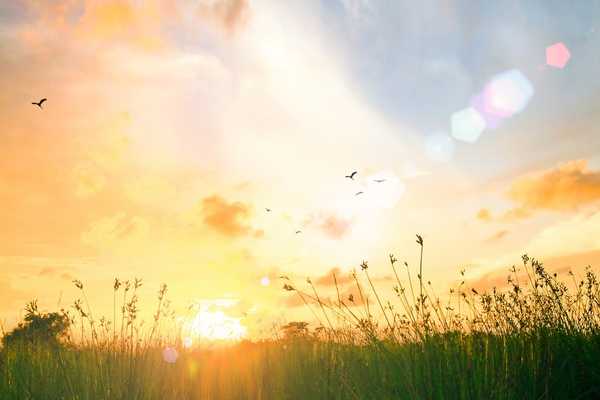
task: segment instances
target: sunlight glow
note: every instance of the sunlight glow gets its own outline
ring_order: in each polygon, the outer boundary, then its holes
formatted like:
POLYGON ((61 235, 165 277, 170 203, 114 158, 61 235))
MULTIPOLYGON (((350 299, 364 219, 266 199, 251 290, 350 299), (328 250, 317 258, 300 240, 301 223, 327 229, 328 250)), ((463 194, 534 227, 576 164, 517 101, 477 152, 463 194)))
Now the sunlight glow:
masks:
POLYGON ((190 332, 188 336, 203 340, 216 341, 236 341, 244 338, 247 334, 247 328, 241 324, 241 318, 236 318, 229 315, 224 311, 238 303, 236 300, 228 299, 216 299, 218 300, 204 301, 199 305, 199 309, 194 318, 185 325, 185 330, 190 332))
POLYGON ((349 221, 361 216, 372 216, 374 212, 393 208, 401 199, 405 191, 405 186, 397 175, 391 171, 381 171, 367 176, 355 186, 351 192, 340 197, 333 207, 335 211, 340 217, 349 221), (360 195, 355 194, 362 191, 360 195))

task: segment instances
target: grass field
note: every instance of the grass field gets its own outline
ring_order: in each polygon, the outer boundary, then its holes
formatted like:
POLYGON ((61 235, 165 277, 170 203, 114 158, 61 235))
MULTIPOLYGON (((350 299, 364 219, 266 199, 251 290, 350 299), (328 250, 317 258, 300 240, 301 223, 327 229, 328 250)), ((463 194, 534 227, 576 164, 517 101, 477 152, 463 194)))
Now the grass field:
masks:
MULTIPOLYGON (((113 317, 118 324, 94 320, 84 303, 76 303, 77 317, 69 316, 70 328, 55 341, 43 335, 27 334, 4 340, 0 361, 0 399, 408 399, 600 399, 600 284, 589 268, 581 279, 570 273, 572 282, 561 282, 557 276, 548 273, 540 262, 524 256, 522 266, 513 269, 506 290, 480 293, 461 284, 444 301, 433 296, 431 286, 422 279, 421 265, 413 282, 407 265, 401 265, 390 255, 391 267, 397 279, 394 299, 381 299, 369 276, 369 266, 364 262, 356 280, 361 298, 322 300, 316 290, 301 291, 287 279, 284 288, 305 301, 318 322, 312 330, 303 322, 293 322, 283 327, 280 334, 272 339, 211 348, 186 348, 176 336, 169 337, 160 331, 161 305, 166 287, 159 295, 159 304, 153 325, 142 332, 136 321, 136 282, 125 284, 115 281, 115 297, 122 290, 124 306, 113 317), (73 339, 75 333, 83 335, 84 341, 73 339)), ((39 313, 34 302, 28 308, 29 325, 50 315, 39 313)))

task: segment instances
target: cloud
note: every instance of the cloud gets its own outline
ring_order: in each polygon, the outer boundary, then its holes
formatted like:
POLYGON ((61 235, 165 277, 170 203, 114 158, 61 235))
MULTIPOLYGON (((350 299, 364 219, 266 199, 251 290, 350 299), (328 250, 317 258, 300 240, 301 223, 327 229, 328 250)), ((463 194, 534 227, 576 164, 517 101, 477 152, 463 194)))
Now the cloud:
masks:
POLYGON ((346 219, 341 218, 335 215, 328 215, 320 222, 318 226, 323 233, 329 237, 333 239, 341 239, 350 231, 351 227, 351 221, 346 219))
POLYGON ((482 208, 477 212, 476 217, 479 220, 486 222, 488 222, 492 220, 492 216, 490 210, 485 208, 482 208))
POLYGON ((523 219, 529 218, 533 213, 533 211, 525 207, 519 207, 510 209, 504 213, 498 219, 503 222, 510 222, 523 219))
POLYGON ((335 280, 336 281, 339 286, 352 282, 353 280, 352 274, 348 272, 344 272, 338 267, 334 267, 325 274, 315 279, 315 283, 319 285, 328 286, 335 286, 335 280), (333 275, 335 275, 335 279, 334 281, 333 275))
POLYGON ((501 230, 490 236, 487 240, 486 238, 486 242, 495 242, 500 240, 507 236, 509 233, 509 231, 507 230, 501 230))
POLYGON ((515 179, 510 186, 506 196, 518 205, 493 218, 491 211, 485 208, 480 209, 475 217, 481 221, 488 222, 494 220, 505 222, 511 222, 528 218, 536 212, 541 210, 566 212, 575 211, 584 206, 600 201, 600 171, 593 171, 588 169, 588 164, 586 160, 574 160, 557 165, 553 168, 521 176, 515 179))
POLYGON ((285 306, 289 308, 294 308, 304 306, 306 305, 300 296, 296 293, 293 293, 286 296, 284 302, 285 306))
POLYGON ((71 281, 75 279, 75 277, 70 273, 59 268, 53 267, 46 267, 44 268, 43 268, 39 271, 38 276, 43 277, 53 278, 54 277, 58 277, 64 280, 71 281))
POLYGON ((68 37, 84 42, 88 45, 94 45, 117 41, 122 45, 144 51, 155 51, 163 49, 166 45, 162 30, 163 24, 170 20, 175 20, 177 8, 163 0, 157 0, 142 2, 123 0, 93 1, 87 0, 60 0, 49 2, 27 1, 29 14, 32 18, 21 33, 21 37, 30 44, 39 44, 53 36, 48 34, 51 29, 59 33, 62 38, 68 37))
POLYGON ((89 228, 81 234, 81 239, 82 243, 95 247, 102 248, 115 247, 119 245, 127 246, 135 243, 142 244, 145 240, 149 239, 150 227, 150 222, 144 217, 129 215, 126 213, 122 212, 112 216, 103 218, 90 224, 89 228))
POLYGON ((221 29, 226 33, 230 35, 234 34, 245 25, 248 20, 250 12, 249 0, 201 0, 198 10, 198 14, 203 18, 214 24, 217 28, 221 29))
POLYGON ((45 267, 37 274, 40 276, 48 276, 53 275, 57 272, 56 268, 49 267, 45 267))
POLYGON ((600 213, 599 211, 588 214, 578 214, 569 219, 563 220, 545 228, 534 237, 526 247, 527 252, 534 255, 554 256, 558 256, 596 250, 600 250, 600 213))
POLYGON ((561 211, 571 211, 576 210, 580 207, 600 200, 600 171, 589 171, 586 160, 573 160, 559 165, 555 168, 531 175, 521 177, 514 181, 508 193, 510 199, 520 204, 519 208, 523 210, 522 217, 527 216, 526 211, 542 210, 561 211))
POLYGON ((201 200, 201 212, 203 215, 203 222, 216 231, 226 236, 235 237, 251 235, 255 237, 260 237, 264 236, 263 230, 255 230, 245 222, 251 215, 251 208, 247 204, 240 202, 228 202, 223 198, 217 195, 212 195, 201 200))
POLYGON ((362 297, 360 292, 356 286, 349 288, 345 291, 340 294, 341 300, 348 306, 359 306, 363 305, 367 303, 372 303, 371 300, 370 295, 363 290, 362 291, 362 297))

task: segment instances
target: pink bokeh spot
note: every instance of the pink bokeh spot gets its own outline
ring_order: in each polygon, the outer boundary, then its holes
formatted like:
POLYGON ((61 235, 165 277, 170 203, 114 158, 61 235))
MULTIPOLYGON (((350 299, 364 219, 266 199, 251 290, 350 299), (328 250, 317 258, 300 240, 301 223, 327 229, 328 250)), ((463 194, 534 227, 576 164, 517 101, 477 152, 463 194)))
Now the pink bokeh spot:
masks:
POLYGON ((486 110, 483 92, 472 98, 471 102, 471 106, 482 115, 485 121, 487 129, 495 129, 499 127, 503 119, 503 118, 492 114, 486 111, 486 110))
POLYGON ((474 97, 471 101, 471 105, 484 119, 487 128, 494 129, 504 120, 522 111, 527 105, 531 99, 534 93, 534 88, 530 81, 518 69, 512 69, 499 74, 493 77, 486 85, 481 93, 474 97))
POLYGON ((170 363, 175 363, 179 355, 176 349, 172 347, 165 347, 163 351, 163 358, 165 362, 170 363))
POLYGON ((561 69, 565 67, 569 60, 571 55, 569 50, 564 43, 558 42, 546 48, 546 63, 550 66, 561 69))

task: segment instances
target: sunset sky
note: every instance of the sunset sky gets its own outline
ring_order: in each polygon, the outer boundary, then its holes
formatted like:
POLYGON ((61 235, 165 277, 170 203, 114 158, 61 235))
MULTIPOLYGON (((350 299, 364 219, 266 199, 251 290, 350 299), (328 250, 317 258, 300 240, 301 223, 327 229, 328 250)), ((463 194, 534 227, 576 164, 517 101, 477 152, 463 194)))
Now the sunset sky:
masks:
POLYGON ((466 267, 469 279, 484 287, 505 280, 507 268, 527 252, 559 270, 600 264, 600 2, 536 1, 517 2, 342 0, 204 0, 166 1, 18 0, 0 2, 0 318, 7 327, 15 323, 25 302, 36 296, 45 310, 68 306, 79 294, 70 281, 81 278, 95 307, 106 314, 112 309, 112 279, 143 278, 142 299, 152 301, 161 282, 168 283, 171 300, 178 308, 195 301, 231 300, 231 315, 246 315, 249 330, 265 329, 273 322, 303 316, 298 302, 283 290, 278 275, 287 275, 301 283, 310 275, 325 294, 332 289, 327 273, 336 267, 342 279, 365 259, 381 285, 391 287, 388 253, 414 266, 418 264, 417 232, 424 237, 426 277, 443 290, 458 279, 458 271, 466 267), (563 68, 548 65, 547 48, 561 42, 570 55, 563 68), (480 133, 466 140, 456 131, 465 124, 480 133), (42 109, 30 103, 47 97, 42 109), (358 170, 354 181, 344 176, 358 170))

